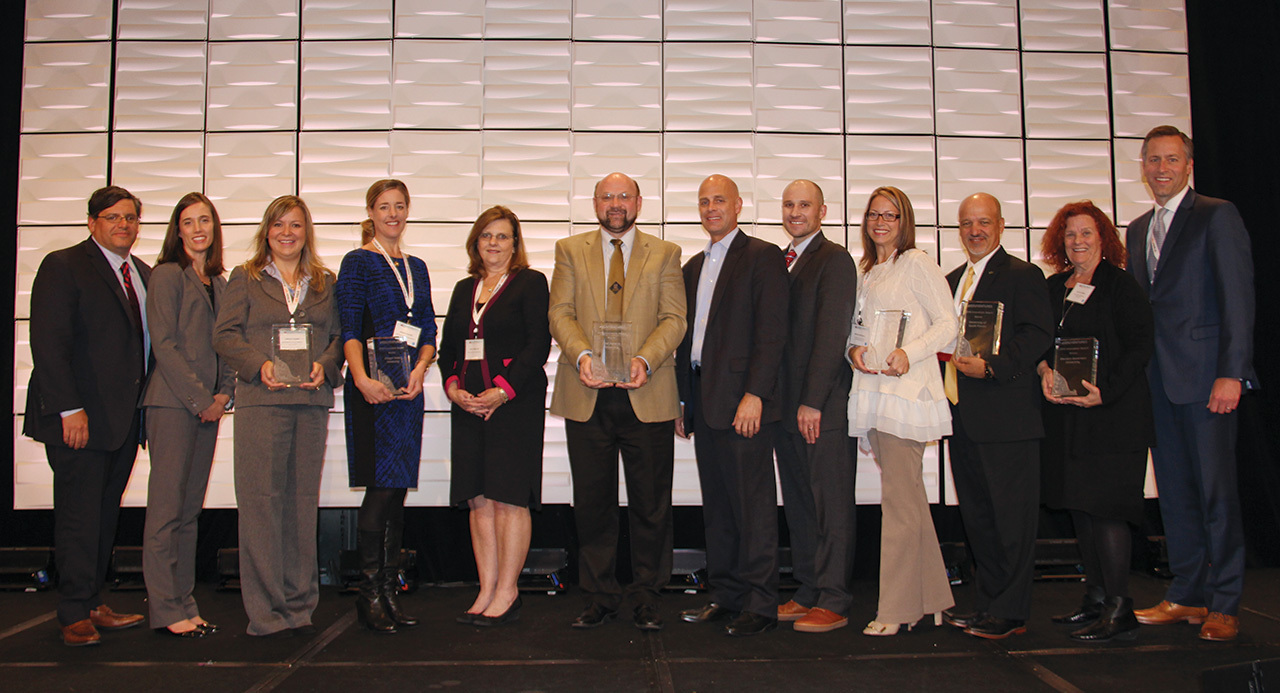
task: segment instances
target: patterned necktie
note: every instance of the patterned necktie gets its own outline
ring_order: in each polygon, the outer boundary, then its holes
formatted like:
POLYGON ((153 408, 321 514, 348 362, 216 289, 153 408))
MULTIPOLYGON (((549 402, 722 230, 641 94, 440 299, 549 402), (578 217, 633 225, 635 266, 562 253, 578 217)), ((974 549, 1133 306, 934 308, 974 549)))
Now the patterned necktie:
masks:
MULTIPOLYGON (((954 405, 958 404, 958 377, 957 370, 954 364, 954 354, 952 360, 948 360, 945 365, 944 386, 944 391, 950 403, 954 405)), ((960 295, 962 301, 964 300, 969 290, 973 283, 974 276, 974 270, 971 265, 967 271, 960 295)))
POLYGON ((788 249, 787 253, 785 254, 785 258, 786 268, 789 269, 798 255, 793 247, 788 249))
MULTIPOLYGON (((125 292, 129 302, 137 333, 140 345, 145 345, 142 317, 139 300, 132 281, 130 267, 128 260, 121 265, 121 272, 125 288, 125 292)), ((144 369, 145 367, 145 355, 144 357, 144 369)))
POLYGON ((624 265, 622 249, 622 241, 618 239, 611 239, 614 249, 611 259, 607 286, 608 290, 606 312, 606 320, 612 322, 622 322, 623 313, 622 309, 624 282, 624 265))
POLYGON ((1157 207, 1153 215, 1147 247, 1147 260, 1149 279, 1153 281, 1162 247, 1167 235, 1167 230, 1164 220, 1164 207, 1157 207))

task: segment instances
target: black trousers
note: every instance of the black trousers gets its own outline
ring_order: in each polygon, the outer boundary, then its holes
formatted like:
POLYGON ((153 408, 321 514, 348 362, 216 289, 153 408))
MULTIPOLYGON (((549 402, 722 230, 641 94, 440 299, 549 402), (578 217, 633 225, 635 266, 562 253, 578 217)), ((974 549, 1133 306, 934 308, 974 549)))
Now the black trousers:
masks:
POLYGON ((623 599, 623 590, 617 578, 617 554, 619 538, 618 461, 620 453, 626 482, 632 580, 626 591, 639 604, 655 604, 672 575, 673 549, 672 481, 674 448, 674 421, 648 423, 640 421, 633 411, 627 389, 606 388, 599 391, 593 415, 585 422, 566 421, 566 436, 573 482, 574 513, 579 545, 579 584, 588 600, 616 610, 623 599))
POLYGON ((122 494, 128 482, 138 450, 139 417, 135 416, 124 446, 113 451, 74 449, 60 445, 46 445, 46 455, 54 474, 55 562, 58 573, 59 602, 56 615, 63 626, 89 618, 89 611, 103 604, 101 593, 105 584, 115 538, 122 494))
MULTIPOLYGON (((746 611, 773 618, 777 618, 778 584, 777 496, 772 445, 777 434, 778 422, 763 423, 757 435, 750 439, 740 436, 732 429, 712 429, 695 403, 694 418, 694 442, 703 501, 708 576, 713 602, 735 611, 746 611)), ((699 402, 701 395, 699 380, 695 375, 693 402, 699 402)))

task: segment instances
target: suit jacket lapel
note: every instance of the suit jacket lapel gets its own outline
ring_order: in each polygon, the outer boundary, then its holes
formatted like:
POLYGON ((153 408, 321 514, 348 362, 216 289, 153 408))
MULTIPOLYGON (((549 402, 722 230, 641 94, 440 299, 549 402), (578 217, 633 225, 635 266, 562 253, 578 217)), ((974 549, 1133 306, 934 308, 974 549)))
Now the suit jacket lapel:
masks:
POLYGON ((1002 273, 1007 267, 1009 263, 1009 256, 1002 246, 998 246, 993 255, 986 265, 972 296, 972 300, 991 301, 999 300, 998 282, 1002 273))
POLYGON ((204 285, 200 280, 193 264, 187 266, 183 272, 184 280, 190 283, 202 298, 206 306, 212 311, 213 309, 209 294, 204 285))
POLYGON ((650 256, 649 237, 637 229, 634 239, 627 271, 626 285, 623 292, 623 314, 626 315, 629 309, 634 292, 632 277, 637 278, 641 277, 646 263, 650 256))
POLYGON ((789 281, 793 283, 802 271, 804 266, 817 254, 825 240, 823 233, 818 231, 805 249, 804 253, 797 257, 789 271, 789 281))
MULTIPOLYGON (((1173 217, 1161 251, 1161 257, 1157 264, 1155 275, 1152 279, 1152 285, 1163 273, 1163 269, 1168 265, 1166 261, 1176 247, 1176 242, 1186 227, 1192 213, 1195 197, 1195 191, 1189 188, 1173 217)), ((1144 240, 1147 234, 1144 232, 1144 240)), ((1145 255, 1145 243, 1144 245, 1144 257, 1145 255)))
POLYGON ((708 325, 714 317, 721 302, 724 293, 734 270, 740 259, 748 242, 745 232, 739 228, 738 233, 727 251, 723 266, 717 276, 712 298, 708 312, 708 325))
MULTIPOLYGON (((120 306, 128 320, 137 329, 141 329, 141 326, 136 324, 133 312, 120 280, 116 278, 116 274, 112 269, 111 265, 104 256, 99 246, 90 237, 83 244, 90 263, 117 298, 120 306)), ((144 309, 143 305, 138 308, 144 309)))
POLYGON ((604 283, 606 279, 603 257, 603 252, 600 247, 601 231, 598 229, 586 234, 582 248, 591 295, 595 306, 597 319, 603 319, 606 314, 606 300, 604 283))

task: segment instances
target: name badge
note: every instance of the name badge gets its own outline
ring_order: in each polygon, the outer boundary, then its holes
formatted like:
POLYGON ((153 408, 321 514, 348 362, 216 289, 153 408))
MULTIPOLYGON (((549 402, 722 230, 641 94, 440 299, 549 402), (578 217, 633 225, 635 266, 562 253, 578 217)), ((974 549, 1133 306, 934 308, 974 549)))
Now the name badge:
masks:
POLYGON ((418 345, 422 328, 413 325, 403 321, 397 321, 392 336, 406 343, 411 347, 416 348, 418 345))
POLYGON ((1094 286, 1089 284, 1079 283, 1069 292, 1066 298, 1067 301, 1079 304, 1084 304, 1088 299, 1094 290, 1094 286))
POLYGON ((280 351, 309 351, 310 345, 310 331, 309 326, 291 326, 278 326, 277 331, 277 346, 280 351))
POLYGON ((851 341, 854 346, 867 346, 869 343, 869 328, 864 325, 853 325, 851 333, 851 341))
POLYGON ((478 339, 467 339, 465 342, 464 355, 464 359, 468 361, 476 361, 484 359, 484 338, 478 339))

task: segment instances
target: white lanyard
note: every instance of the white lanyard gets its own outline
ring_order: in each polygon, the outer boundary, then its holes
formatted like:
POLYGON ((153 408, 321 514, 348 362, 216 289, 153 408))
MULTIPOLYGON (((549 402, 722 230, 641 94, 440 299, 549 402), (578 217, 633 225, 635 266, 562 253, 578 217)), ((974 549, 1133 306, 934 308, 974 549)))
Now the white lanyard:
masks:
POLYGON ((477 307, 481 292, 483 288, 483 279, 476 281, 472 305, 472 324, 478 326, 484 313, 493 302, 493 298, 505 282, 508 275, 504 273, 492 290, 490 294, 490 298, 481 306, 477 307))
POLYGON ((299 278, 298 288, 291 288, 283 279, 283 274, 281 274, 281 283, 284 289, 284 295, 287 308, 290 314, 290 323, 294 323, 294 315, 301 301, 301 279, 299 278))
POLYGON ((404 253, 405 273, 407 280, 407 286, 389 254, 375 238, 372 243, 384 258, 400 288, 408 310, 407 317, 412 318, 412 307, 414 303, 414 287, 412 271, 409 266, 409 255, 404 253))

